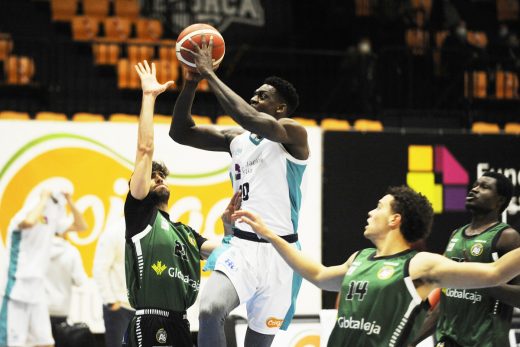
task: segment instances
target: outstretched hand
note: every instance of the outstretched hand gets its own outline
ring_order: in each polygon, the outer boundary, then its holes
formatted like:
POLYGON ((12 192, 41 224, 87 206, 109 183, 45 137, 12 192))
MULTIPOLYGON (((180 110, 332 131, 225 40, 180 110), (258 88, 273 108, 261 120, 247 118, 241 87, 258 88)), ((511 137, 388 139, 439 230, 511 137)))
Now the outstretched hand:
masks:
POLYGON ((161 85, 157 80, 156 75, 156 68, 154 63, 151 64, 151 69, 146 59, 142 63, 140 62, 134 66, 141 80, 141 84, 143 92, 143 94, 148 95, 157 96, 173 85, 175 81, 169 81, 161 85))
POLYGON ((237 210, 232 215, 232 220, 235 221, 243 222, 250 225, 257 234, 262 237, 268 240, 275 236, 276 234, 266 226, 261 217, 249 211, 245 210, 237 210))
POLYGON ((221 217, 222 220, 224 224, 225 232, 226 235, 232 233, 232 216, 235 212, 239 210, 241 205, 242 199, 242 193, 240 189, 239 191, 235 192, 225 210, 221 217))
POLYGON ((211 35, 208 42, 205 34, 201 34, 201 44, 200 46, 190 38, 187 39, 191 42, 194 50, 190 50, 182 46, 181 49, 187 51, 193 55, 194 61, 196 65, 198 72, 204 77, 208 76, 214 69, 213 64, 214 59, 212 58, 213 46, 213 36, 211 35))

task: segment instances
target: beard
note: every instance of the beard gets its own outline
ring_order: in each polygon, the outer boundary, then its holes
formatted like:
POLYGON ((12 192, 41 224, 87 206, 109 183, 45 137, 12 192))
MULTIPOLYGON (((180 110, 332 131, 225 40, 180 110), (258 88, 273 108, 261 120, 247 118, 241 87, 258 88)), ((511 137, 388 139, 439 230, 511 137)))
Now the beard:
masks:
POLYGON ((163 204, 167 204, 170 196, 170 191, 166 189, 160 189, 156 190, 152 190, 150 193, 150 197, 152 200, 155 206, 161 205, 163 204))

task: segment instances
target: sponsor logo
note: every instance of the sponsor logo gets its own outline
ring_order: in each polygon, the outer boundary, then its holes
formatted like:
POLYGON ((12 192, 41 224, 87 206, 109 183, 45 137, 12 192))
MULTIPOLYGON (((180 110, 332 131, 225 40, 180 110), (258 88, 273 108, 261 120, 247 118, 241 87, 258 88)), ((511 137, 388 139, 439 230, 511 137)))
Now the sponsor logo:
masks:
POLYGON ((452 298, 461 299, 469 301, 473 303, 481 302, 482 300, 482 295, 476 292, 469 291, 449 288, 444 288, 443 291, 446 296, 452 298))
POLYGON ((156 338, 157 342, 162 343, 166 343, 167 339, 167 332, 162 328, 161 328, 157 331, 156 336, 156 338))
POLYGON ((283 319, 279 319, 274 317, 269 317, 266 321, 266 326, 269 328, 280 328, 283 322, 283 319))
POLYGON ((384 280, 389 279, 395 272, 395 268, 392 266, 384 266, 378 271, 377 276, 379 279, 384 280))
POLYGON ((194 280, 189 277, 188 275, 184 275, 181 270, 175 267, 170 267, 168 270, 168 275, 173 278, 177 278, 179 279, 190 286, 196 291, 198 291, 200 286, 200 285, 199 281, 194 280))
POLYGON ((483 253, 484 247, 485 246, 481 243, 476 243, 471 247, 470 251, 471 255, 477 257, 475 256, 479 256, 483 253))
POLYGON ((343 317, 338 317, 337 322, 339 328, 355 330, 360 330, 364 332, 368 335, 373 335, 371 334, 379 335, 381 331, 381 326, 375 321, 370 322, 365 320, 363 317, 361 320, 357 320, 352 317, 347 318, 342 316, 343 317))
POLYGON ((160 276, 162 273, 167 267, 166 265, 162 264, 162 261, 158 261, 150 267, 155 271, 158 276, 160 276))
POLYGON ((224 264, 231 270, 236 271, 237 269, 235 265, 235 264, 232 259, 228 258, 224 261, 224 264))
POLYGON ((174 0, 155 0, 151 2, 151 11, 153 15, 163 17, 165 21, 169 21, 171 26, 178 31, 193 23, 207 23, 213 25, 221 32, 225 30, 230 24, 235 22, 252 26, 258 26, 263 27, 265 23, 265 19, 264 10, 261 4, 260 0, 223 0, 219 1, 211 0, 196 0, 187 2, 174 0), (193 22, 188 21, 192 19, 193 22))
POLYGON ((408 148, 408 162, 407 185, 416 191, 425 195, 432 204, 435 213, 442 213, 446 211, 464 211, 469 180, 469 176, 466 170, 445 145, 410 145, 408 148), (436 178, 440 178, 439 182, 436 178))

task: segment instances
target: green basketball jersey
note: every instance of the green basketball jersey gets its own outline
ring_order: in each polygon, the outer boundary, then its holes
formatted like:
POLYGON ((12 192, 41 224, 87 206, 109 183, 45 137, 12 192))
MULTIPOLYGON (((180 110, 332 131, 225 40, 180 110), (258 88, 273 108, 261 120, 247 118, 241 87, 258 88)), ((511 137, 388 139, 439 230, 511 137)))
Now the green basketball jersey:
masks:
POLYGON ((340 303, 336 323, 329 340, 328 347, 340 347, 361 346, 365 347, 398 346, 406 346, 420 325, 413 322, 421 323, 426 311, 411 279, 408 274, 409 261, 417 252, 409 250, 390 256, 375 258, 376 250, 371 248, 360 251, 349 268, 344 278, 340 295, 340 303))
MULTIPOLYGON (((509 346, 508 334, 510 328, 513 308, 477 290, 442 288, 440 304, 440 315, 437 326, 436 337, 447 336, 459 344, 466 347, 473 346, 483 347, 500 346, 509 346)), ((498 223, 479 235, 469 236, 464 235, 467 225, 457 230, 450 239, 445 252, 445 256, 459 262, 482 262, 487 263, 495 261, 498 257, 495 247, 497 241, 503 230, 509 228, 508 224, 498 223)))
POLYGON ((172 223, 157 210, 153 224, 149 224, 143 231, 134 235, 126 243, 125 259, 127 288, 130 304, 135 308, 155 308, 174 311, 184 311, 195 302, 200 287, 200 251, 191 228, 181 223, 172 223))

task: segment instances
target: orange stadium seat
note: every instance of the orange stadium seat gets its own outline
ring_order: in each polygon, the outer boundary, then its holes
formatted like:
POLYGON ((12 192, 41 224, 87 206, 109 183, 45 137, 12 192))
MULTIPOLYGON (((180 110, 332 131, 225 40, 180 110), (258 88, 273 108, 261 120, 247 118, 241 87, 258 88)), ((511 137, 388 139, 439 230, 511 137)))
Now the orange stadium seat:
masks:
POLYGON ((105 120, 104 116, 101 114, 97 114, 82 112, 77 112, 79 113, 75 113, 72 117, 73 122, 101 122, 105 120))
POLYGON ((51 0, 50 4, 51 8, 51 16, 53 21, 61 21, 70 22, 77 12, 77 4, 78 4, 77 0, 51 0))
POLYGON ((137 19, 139 16, 140 9, 138 0, 114 0, 114 11, 116 16, 123 17, 130 19, 137 19))
POLYGON ((372 131, 377 132, 383 131, 383 126, 382 122, 378 120, 362 119, 358 119, 354 122, 353 128, 357 131, 368 132, 372 131))
POLYGON ((218 116, 216 122, 217 125, 234 126, 238 126, 238 124, 228 115, 220 115, 222 116, 218 116))
POLYGON ((497 99, 519 99, 518 91, 519 83, 518 77, 515 73, 511 72, 501 71, 500 70, 496 72, 496 95, 497 99))
POLYGON ((0 33, 0 61, 5 61, 10 54, 13 48, 13 42, 10 34, 0 33))
POLYGON ((464 74, 464 94, 466 98, 487 98, 487 77, 485 71, 466 71, 464 74))
POLYGON ((352 128, 347 120, 331 118, 325 118, 321 121, 320 126, 321 126, 323 130, 349 131, 352 128))
POLYGON ((73 39, 77 41, 87 41, 92 40, 98 35, 99 31, 99 24, 98 20, 93 17, 87 16, 75 16, 72 20, 72 31, 73 39))
POLYGON ((137 38, 146 41, 157 41, 161 38, 163 33, 163 29, 161 21, 156 19, 150 19, 142 18, 137 20, 136 27, 136 34, 137 38))
POLYGON ((135 89, 140 88, 140 81, 139 77, 134 68, 135 63, 131 63, 128 59, 120 59, 117 64, 118 88, 123 89, 135 89))
POLYGON ((168 90, 174 90, 178 88, 177 82, 179 75, 179 65, 177 60, 161 60, 157 62, 156 61, 157 79, 160 83, 164 83, 171 80, 176 83, 168 90))
POLYGON ((161 40, 159 47, 159 52, 158 50, 160 60, 177 60, 176 52, 175 49, 176 41, 174 40, 161 40))
POLYGON ((467 39, 468 43, 472 45, 480 48, 484 48, 486 47, 488 43, 488 39, 486 33, 481 31, 468 31, 467 34, 467 39))
POLYGON ((496 0, 497 12, 497 18, 500 22, 505 21, 518 21, 519 17, 519 5, 518 1, 504 0, 496 0))
POLYGON ((5 63, 4 70, 5 68, 6 82, 9 84, 13 84, 23 85, 31 83, 35 72, 35 66, 34 61, 32 58, 24 56, 15 56, 13 55, 8 57, 5 63))
POLYGON ((520 135, 520 123, 514 122, 509 122, 505 124, 504 129, 504 133, 509 134, 515 134, 520 135))
POLYGON ((27 112, 7 111, 0 111, 0 120, 30 120, 30 116, 27 112))
POLYGON ((146 60, 150 62, 154 56, 154 46, 146 44, 132 44, 128 43, 127 48, 128 58, 130 62, 137 62, 141 61, 146 60))
POLYGON ((114 113, 109 116, 109 121, 114 122, 133 123, 137 122, 139 117, 138 115, 130 114, 118 113, 114 113))
POLYGON ((126 41, 130 37, 131 31, 131 22, 129 19, 120 17, 108 17, 103 20, 105 32, 105 39, 112 41, 126 41))
POLYGON ((108 16, 109 10, 109 0, 83 0, 83 11, 85 15, 96 18, 100 20, 108 16))
POLYGON ((477 121, 472 124, 471 130, 473 133, 482 134, 498 134, 500 133, 500 129, 498 124, 494 123, 485 122, 477 121))
POLYGON ((407 29, 405 36, 406 43, 409 48, 414 55, 423 55, 429 47, 429 34, 427 31, 417 28, 413 29, 407 29))
POLYGON ((304 126, 317 126, 317 123, 315 119, 312 119, 300 117, 290 117, 294 120, 300 124, 304 126))
POLYGON ((119 59, 121 50, 120 44, 116 43, 112 43, 104 42, 101 40, 96 40, 96 43, 93 43, 92 46, 94 61, 95 65, 116 65, 119 59))
POLYGON ((67 121, 67 117, 66 114, 62 113, 50 112, 42 111, 35 114, 35 120, 42 121, 67 121))

